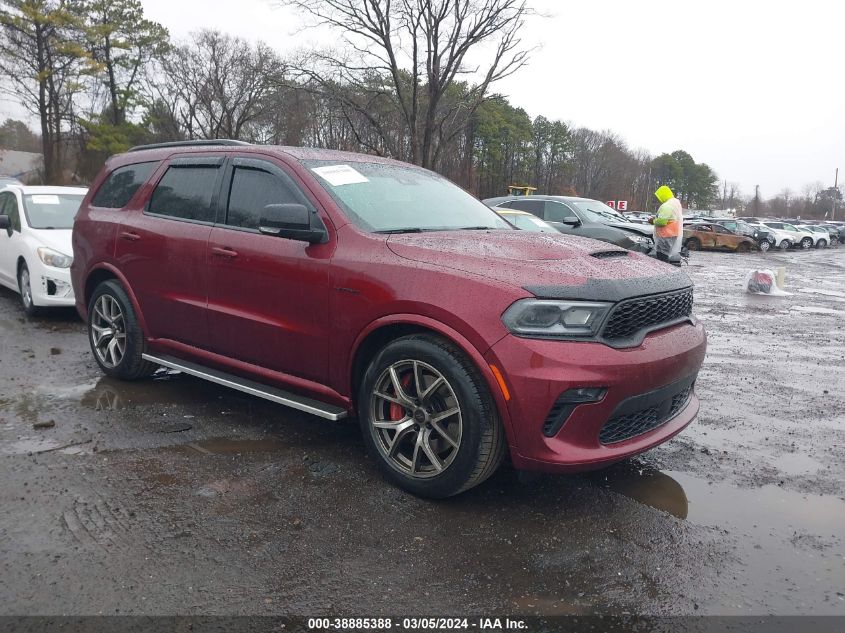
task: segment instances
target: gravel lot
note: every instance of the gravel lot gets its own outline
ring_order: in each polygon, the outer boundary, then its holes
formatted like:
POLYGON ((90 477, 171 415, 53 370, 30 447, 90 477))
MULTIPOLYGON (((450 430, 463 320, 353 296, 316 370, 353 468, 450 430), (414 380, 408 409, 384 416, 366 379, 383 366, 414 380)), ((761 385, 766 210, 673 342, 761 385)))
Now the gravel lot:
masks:
POLYGON ((703 407, 698 421, 671 442, 639 458, 592 475, 523 477, 506 467, 480 488, 445 502, 421 501, 384 483, 365 454, 357 425, 322 421, 175 373, 140 383, 120 383, 102 377, 89 353, 83 325, 71 310, 27 321, 12 293, 0 290, 0 546, 0 614, 232 614, 345 615, 478 613, 563 614, 845 614, 845 326, 845 248, 827 251, 741 255, 694 253, 688 271, 696 283, 697 313, 709 330, 709 353, 697 386, 703 407), (787 297, 745 295, 741 283, 749 268, 786 266, 787 297))

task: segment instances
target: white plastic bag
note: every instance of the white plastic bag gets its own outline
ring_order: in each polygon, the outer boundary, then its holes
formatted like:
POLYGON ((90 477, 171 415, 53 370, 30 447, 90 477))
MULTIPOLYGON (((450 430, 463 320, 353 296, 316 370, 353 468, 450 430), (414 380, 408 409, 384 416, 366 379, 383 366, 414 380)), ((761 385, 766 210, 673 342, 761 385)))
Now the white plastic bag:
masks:
POLYGON ((774 296, 788 296, 792 294, 781 289, 777 286, 775 273, 771 270, 767 269, 753 270, 748 272, 745 278, 745 290, 750 294, 760 294, 774 296))

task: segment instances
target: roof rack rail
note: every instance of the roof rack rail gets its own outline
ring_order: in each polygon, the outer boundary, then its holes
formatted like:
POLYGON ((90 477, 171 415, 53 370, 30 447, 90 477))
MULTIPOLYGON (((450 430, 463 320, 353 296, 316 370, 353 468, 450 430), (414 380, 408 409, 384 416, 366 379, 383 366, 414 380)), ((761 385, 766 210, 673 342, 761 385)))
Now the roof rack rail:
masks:
POLYGON ((133 152, 145 150, 166 148, 185 147, 218 146, 243 146, 252 144, 244 141, 229 139, 206 139, 202 140, 176 141, 135 146, 129 149, 128 152, 133 152))

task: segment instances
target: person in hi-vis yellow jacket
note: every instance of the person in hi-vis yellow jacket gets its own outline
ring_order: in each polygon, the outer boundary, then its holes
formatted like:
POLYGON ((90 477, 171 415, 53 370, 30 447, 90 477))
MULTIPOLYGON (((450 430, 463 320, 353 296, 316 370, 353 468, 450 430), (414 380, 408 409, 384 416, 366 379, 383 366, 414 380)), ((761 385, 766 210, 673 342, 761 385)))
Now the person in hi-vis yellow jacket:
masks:
POLYGON ((658 188, 655 194, 661 204, 653 221, 655 228, 655 242, 658 259, 669 261, 671 257, 680 253, 683 237, 683 221, 682 206, 680 202, 674 195, 668 186, 663 185, 658 188))

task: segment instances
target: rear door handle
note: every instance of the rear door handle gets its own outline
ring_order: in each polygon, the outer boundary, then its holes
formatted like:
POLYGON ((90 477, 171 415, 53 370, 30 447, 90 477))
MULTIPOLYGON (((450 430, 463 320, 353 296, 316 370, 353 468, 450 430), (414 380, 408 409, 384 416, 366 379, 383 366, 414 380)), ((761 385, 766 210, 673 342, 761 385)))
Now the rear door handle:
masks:
POLYGON ((138 233, 128 232, 123 231, 120 235, 122 239, 129 241, 137 241, 141 239, 141 237, 138 233))
POLYGON ((211 250, 214 255, 230 259, 236 258, 239 254, 237 252, 229 248, 221 247, 212 247, 211 250))

